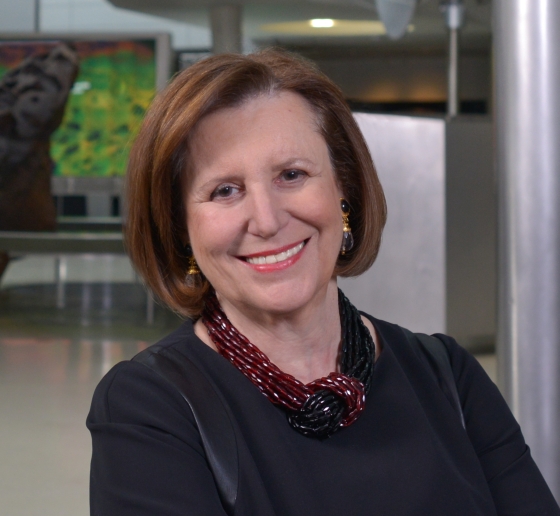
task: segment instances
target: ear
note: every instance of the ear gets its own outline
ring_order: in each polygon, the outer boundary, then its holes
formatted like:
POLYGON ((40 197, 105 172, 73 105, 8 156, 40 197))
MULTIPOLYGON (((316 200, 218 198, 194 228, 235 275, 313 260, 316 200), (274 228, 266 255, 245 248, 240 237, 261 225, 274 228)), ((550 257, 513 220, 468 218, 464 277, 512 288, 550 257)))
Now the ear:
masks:
POLYGON ((340 181, 339 181, 337 176, 335 176, 336 182, 336 187, 339 199, 342 198, 347 199, 347 197, 345 193, 343 191, 340 184, 340 181))

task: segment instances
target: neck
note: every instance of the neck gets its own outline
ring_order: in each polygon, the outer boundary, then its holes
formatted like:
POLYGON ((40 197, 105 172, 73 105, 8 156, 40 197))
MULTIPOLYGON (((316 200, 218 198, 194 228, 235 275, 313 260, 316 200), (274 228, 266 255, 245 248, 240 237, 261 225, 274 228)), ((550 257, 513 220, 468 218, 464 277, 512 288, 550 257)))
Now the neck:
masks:
POLYGON ((303 307, 288 314, 249 313, 219 298, 224 311, 233 325, 252 343, 268 356, 271 361, 284 372, 290 374, 302 382, 307 383, 325 376, 338 369, 338 358, 341 332, 336 281, 332 279, 322 293, 303 307))

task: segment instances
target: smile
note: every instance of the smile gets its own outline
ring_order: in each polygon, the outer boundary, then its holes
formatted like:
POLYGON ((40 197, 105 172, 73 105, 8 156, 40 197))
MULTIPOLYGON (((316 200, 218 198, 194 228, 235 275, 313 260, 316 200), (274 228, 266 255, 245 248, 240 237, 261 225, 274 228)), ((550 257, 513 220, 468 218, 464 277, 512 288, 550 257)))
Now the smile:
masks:
POLYGON ((303 248, 305 244, 305 241, 303 241, 291 248, 277 254, 272 254, 264 256, 258 256, 248 257, 244 259, 251 264, 256 265, 273 264, 282 262, 298 254, 303 248))

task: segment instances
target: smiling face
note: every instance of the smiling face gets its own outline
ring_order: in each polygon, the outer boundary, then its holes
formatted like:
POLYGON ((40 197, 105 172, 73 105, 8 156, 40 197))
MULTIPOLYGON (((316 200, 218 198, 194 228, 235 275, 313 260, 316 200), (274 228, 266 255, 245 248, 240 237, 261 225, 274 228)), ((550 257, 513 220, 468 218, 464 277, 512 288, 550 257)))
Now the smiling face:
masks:
POLYGON ((318 129, 315 115, 304 99, 295 93, 282 92, 271 96, 261 96, 246 102, 239 107, 223 109, 204 118, 197 127, 190 142, 190 160, 192 164, 185 189, 188 237, 200 268, 215 289, 226 312, 229 305, 243 312, 263 312, 273 314, 288 314, 311 304, 320 304, 330 286, 336 285, 333 273, 341 245, 342 225, 340 206, 341 195, 331 163, 327 146, 318 129))

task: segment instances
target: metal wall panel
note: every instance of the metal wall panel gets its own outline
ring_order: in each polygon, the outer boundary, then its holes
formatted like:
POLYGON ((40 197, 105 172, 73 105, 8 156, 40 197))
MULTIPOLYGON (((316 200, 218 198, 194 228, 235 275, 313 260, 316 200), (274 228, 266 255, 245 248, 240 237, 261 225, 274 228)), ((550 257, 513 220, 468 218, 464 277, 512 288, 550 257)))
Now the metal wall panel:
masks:
POLYGON ((446 123, 446 206, 447 332, 472 351, 491 351, 495 345, 496 333, 496 236, 497 214, 496 184, 493 163, 493 127, 491 121, 484 117, 460 117, 446 123))
POLYGON ((357 307, 377 317, 417 331, 430 333, 446 331, 445 283, 445 120, 402 116, 359 114, 355 116, 368 144, 387 198, 388 218, 378 259, 371 269, 358 278, 339 279, 339 285, 357 307))

